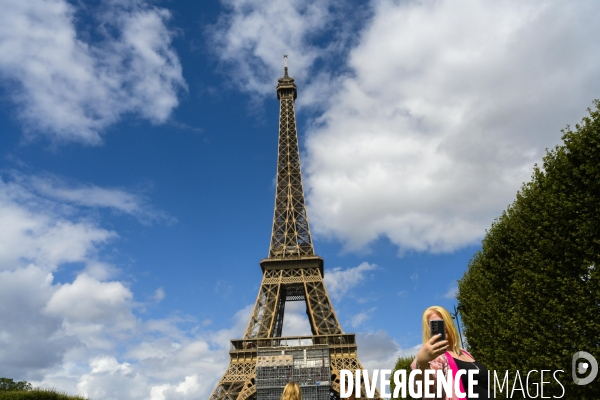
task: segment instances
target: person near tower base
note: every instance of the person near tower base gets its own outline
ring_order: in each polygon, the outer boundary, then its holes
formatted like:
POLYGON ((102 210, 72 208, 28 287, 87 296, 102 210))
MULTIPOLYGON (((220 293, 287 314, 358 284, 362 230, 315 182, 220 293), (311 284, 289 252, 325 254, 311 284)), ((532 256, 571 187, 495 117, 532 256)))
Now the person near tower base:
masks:
POLYGON ((416 357, 411 364, 411 369, 419 369, 423 371, 430 369, 436 371, 441 370, 446 378, 452 372, 452 390, 448 393, 442 393, 442 397, 437 397, 437 380, 433 379, 434 384, 429 388, 429 393, 433 393, 433 397, 425 397, 425 388, 422 374, 417 375, 415 382, 421 382, 423 398, 428 398, 448 400, 470 400, 467 396, 457 398, 457 392, 453 385, 455 376, 459 370, 464 370, 465 374, 459 379, 460 393, 468 394, 469 381, 468 376, 468 370, 478 370, 473 379, 478 381, 473 386, 473 392, 477 394, 479 400, 488 400, 488 370, 484 365, 477 361, 465 350, 460 347, 458 331, 450 314, 445 308, 438 306, 431 306, 425 310, 422 317, 423 339, 423 344, 416 357), (441 340, 441 335, 431 336, 430 325, 431 320, 444 320, 446 340, 441 340))
POLYGON ((300 387, 299 386, 296 382, 291 381, 286 384, 286 385, 281 396, 280 400, 302 400, 301 391, 300 387))

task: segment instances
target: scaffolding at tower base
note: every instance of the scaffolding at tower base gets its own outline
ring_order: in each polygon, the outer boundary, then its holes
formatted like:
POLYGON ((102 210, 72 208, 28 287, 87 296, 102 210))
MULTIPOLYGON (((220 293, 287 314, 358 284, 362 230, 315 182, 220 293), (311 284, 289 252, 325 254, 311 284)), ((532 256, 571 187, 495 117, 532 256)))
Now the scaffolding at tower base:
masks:
POLYGON ((331 377, 328 345, 314 345, 312 346, 278 347, 261 347, 257 348, 256 385, 257 400, 279 400, 287 383, 292 381, 297 383, 301 388, 302 400, 329 400, 330 395, 331 377))

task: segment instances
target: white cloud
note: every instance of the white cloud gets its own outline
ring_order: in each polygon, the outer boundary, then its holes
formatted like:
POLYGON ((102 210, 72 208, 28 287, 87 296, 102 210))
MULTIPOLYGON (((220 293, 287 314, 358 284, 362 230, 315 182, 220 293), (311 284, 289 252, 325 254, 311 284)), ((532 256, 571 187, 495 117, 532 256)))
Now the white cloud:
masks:
POLYGON ((283 323, 282 336, 308 336, 312 335, 310 324, 306 311, 306 301, 291 301, 285 303, 285 310, 283 323))
POLYGON ((185 380, 175 385, 166 384, 153 387, 151 391, 151 400, 162 400, 179 398, 183 399, 188 398, 197 398, 192 396, 188 397, 185 395, 197 395, 201 386, 196 375, 185 376, 185 380))
MULTIPOLYGON (((76 391, 90 398, 99 399, 150 399, 187 400, 208 397, 213 388, 209 384, 208 377, 214 375, 214 371, 207 374, 210 366, 200 358, 193 362, 182 358, 180 352, 174 352, 167 358, 138 361, 134 364, 119 361, 113 357, 98 357, 91 360, 88 367, 90 372, 79 377, 76 391), (196 369, 198 373, 189 374, 189 372, 196 369), (189 371, 186 376, 184 370, 189 371)), ((208 352, 199 352, 187 346, 180 351, 192 351, 191 356, 205 358, 209 356, 208 352)), ((220 368, 224 371, 227 365, 220 360, 221 364, 212 365, 212 369, 220 368)), ((216 361, 213 357, 212 362, 216 361)))
POLYGON ((33 265, 29 265, 11 270, 4 268, 0 269, 0 332, 0 375, 7 377, 23 376, 28 373, 35 378, 35 372, 43 370, 60 362, 69 349, 78 346, 79 342, 75 337, 54 334, 61 329, 62 319, 46 315, 42 311, 46 302, 54 292, 53 277, 51 273, 33 265))
MULTIPOLYGON (((72 220, 62 217, 60 212, 65 211, 61 205, 36 195, 17 182, 5 180, 0 177, 0 219, 2 228, 0 232, 0 270, 26 266, 31 263, 51 271, 55 269, 57 265, 62 263, 91 261, 99 246, 116 237, 117 233, 99 227, 87 220, 72 220)), ((98 267, 97 260, 94 265, 98 267)))
POLYGON ((358 356, 360 361, 364 368, 371 371, 374 369, 393 369, 398 357, 406 357, 416 355, 421 346, 420 344, 414 346, 403 350, 398 344, 386 331, 379 330, 375 332, 360 333, 356 334, 356 339, 358 347, 358 356))
POLYGON ((306 105, 323 101, 332 83, 330 73, 326 71, 313 72, 313 67, 317 61, 326 62, 340 56, 342 50, 348 40, 349 24, 355 19, 343 17, 336 8, 341 4, 327 0, 225 0, 221 2, 228 11, 220 16, 218 23, 209 29, 212 47, 224 70, 231 76, 235 76, 235 87, 258 97, 273 96, 277 77, 283 76, 283 64, 282 55, 287 54, 289 58, 290 75, 303 82, 309 75, 320 82, 309 87, 303 87, 304 95, 300 102, 306 105), (324 42, 317 39, 321 37, 328 37, 324 42))
POLYGON ((305 180, 313 233, 342 241, 347 250, 362 250, 379 237, 385 237, 398 246, 400 255, 406 251, 450 252, 479 241, 490 224, 513 199, 522 182, 529 180, 533 163, 540 162, 545 149, 559 142, 563 126, 578 122, 600 90, 600 47, 595 39, 600 33, 600 26, 596 21, 600 6, 592 0, 569 4, 555 0, 484 2, 473 0, 416 2, 387 0, 373 1, 368 21, 339 27, 340 34, 327 36, 338 29, 338 21, 360 20, 363 14, 353 16, 329 2, 226 0, 228 11, 212 29, 213 49, 229 73, 236 76, 236 88, 259 96, 272 95, 276 79, 281 73, 281 53, 289 53, 293 74, 299 77, 299 105, 316 105, 323 115, 313 120, 306 142, 305 180))
POLYGON ((77 30, 77 7, 64 0, 37 0, 27 1, 11 0, 3 2, 3 11, 0 17, 0 73, 19 109, 19 115, 29 135, 45 135, 55 142, 73 141, 91 145, 100 143, 103 129, 119 120, 126 113, 133 113, 156 123, 164 122, 178 103, 177 93, 186 89, 179 60, 171 45, 173 34, 165 25, 171 14, 164 9, 148 6, 141 0, 105 1, 96 9, 88 5, 87 14, 93 18, 94 30, 90 32, 77 30), (103 39, 94 43, 81 39, 95 35, 103 39))
POLYGON ((162 301, 166 296, 166 294, 163 288, 161 287, 157 289, 156 290, 153 295, 152 298, 157 303, 162 301))
MULTIPOLYGON (((0 261, 0 375, 27 380, 37 386, 58 388, 71 393, 79 393, 95 399, 146 399, 150 398, 191 399, 208 397, 229 362, 228 351, 230 338, 241 337, 253 305, 241 309, 234 317, 231 328, 218 331, 204 331, 206 325, 190 316, 175 316, 158 320, 144 320, 134 314, 143 303, 136 302, 134 294, 125 282, 115 279, 115 267, 102 261, 102 246, 109 241, 118 239, 116 233, 102 228, 99 221, 86 217, 86 208, 68 199, 44 195, 24 184, 31 179, 13 180, 0 175, 0 261), (54 272, 73 263, 83 266, 74 271, 74 279, 63 283, 55 282, 54 272), (193 327, 181 329, 180 324, 193 327)), ((161 288, 154 294, 155 300, 165 295, 161 288)))
POLYGON ((376 306, 366 311, 358 313, 351 317, 350 321, 350 325, 354 328, 356 328, 360 326, 364 322, 371 318, 372 313, 376 310, 376 306))
POLYGON ((293 0, 284 1, 268 0, 229 0, 222 3, 230 12, 222 15, 218 24, 213 27, 212 40, 222 62, 231 64, 237 79, 245 90, 262 94, 273 93, 274 77, 281 73, 283 69, 282 55, 287 54, 293 59, 299 73, 307 70, 318 56, 319 51, 308 44, 307 37, 313 29, 321 29, 327 18, 327 2, 314 1, 304 2, 293 0))
POLYGON ((339 90, 331 96, 328 108, 315 123, 307 140, 307 184, 313 233, 340 239, 351 250, 361 249, 379 237, 386 236, 401 250, 447 252, 478 241, 491 222, 512 200, 521 183, 529 179, 533 162, 540 162, 544 149, 560 141, 560 130, 568 123, 578 122, 600 90, 600 47, 595 39, 600 33, 600 25, 595 23, 600 7, 594 0, 572 3, 543 0, 530 2, 512 1, 495 2, 470 0, 423 2, 400 2, 383 0, 375 3, 374 16, 350 56, 351 74, 339 81, 339 90))
POLYGON ((160 220, 173 223, 176 219, 170 216, 166 212, 156 210, 148 204, 143 195, 119 188, 105 188, 90 184, 70 183, 59 177, 49 174, 34 176, 21 174, 13 171, 10 177, 20 185, 37 194, 63 203, 86 207, 111 209, 123 213, 133 215, 144 223, 160 220))
POLYGON ((458 292, 458 287, 455 283, 443 296, 444 298, 449 299, 455 299, 458 292))
POLYGON ((334 299, 339 300, 356 286, 363 282, 365 277, 366 272, 374 270, 378 268, 377 265, 364 262, 359 265, 359 266, 343 270, 339 267, 335 268, 327 273, 324 278, 329 295, 334 299))
POLYGON ((124 315, 130 315, 122 303, 131 299, 131 293, 118 282, 101 282, 96 279, 110 275, 112 267, 97 258, 98 252, 103 244, 116 238, 116 233, 104 229, 87 219, 81 218, 69 208, 35 194, 17 181, 6 180, 0 176, 0 224, 3 228, 0 232, 0 304, 0 318, 3 322, 0 333, 6 344, 6 350, 0 353, 1 363, 8 373, 20 375, 27 371, 35 380, 40 371, 57 363, 70 351, 97 337, 98 325, 112 321, 113 326, 117 326, 124 315), (80 273, 74 282, 60 286, 54 283, 53 272, 64 263, 80 263, 89 267, 93 274, 80 273))
POLYGON ((127 362, 119 363, 116 358, 108 356, 99 356, 91 359, 88 366, 89 372, 80 376, 77 385, 77 393, 80 393, 87 397, 92 398, 108 399, 129 398, 133 399, 140 398, 144 398, 139 395, 146 389, 147 383, 144 378, 135 372, 127 362))
POLYGON ((73 282, 64 284, 57 288, 47 303, 43 311, 49 315, 59 317, 62 321, 62 335, 76 337, 89 348, 106 349, 112 350, 116 344, 112 338, 124 339, 128 337, 136 327, 137 322, 132 312, 132 306, 133 293, 120 282, 102 282, 82 272, 73 282))

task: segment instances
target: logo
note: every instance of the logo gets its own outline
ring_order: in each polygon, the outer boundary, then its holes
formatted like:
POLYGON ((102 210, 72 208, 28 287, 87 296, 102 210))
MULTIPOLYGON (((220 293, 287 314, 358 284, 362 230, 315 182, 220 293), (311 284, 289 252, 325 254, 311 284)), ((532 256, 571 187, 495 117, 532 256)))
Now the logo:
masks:
POLYGON ((595 379, 598 374, 598 364, 595 358, 590 354, 584 351, 580 351, 575 353, 572 360, 572 373, 573 381, 578 385, 586 385, 590 383, 595 379), (577 375, 583 375, 587 373, 589 370, 589 374, 587 377, 581 378, 577 375), (585 359, 585 362, 579 361, 581 359, 585 359))

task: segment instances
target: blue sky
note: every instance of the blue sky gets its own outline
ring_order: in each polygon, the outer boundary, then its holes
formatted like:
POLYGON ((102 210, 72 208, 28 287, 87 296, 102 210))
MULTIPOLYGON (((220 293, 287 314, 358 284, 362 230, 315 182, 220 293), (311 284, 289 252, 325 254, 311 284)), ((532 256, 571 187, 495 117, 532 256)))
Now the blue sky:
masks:
MULTIPOLYGON (((267 255, 273 212, 278 116, 275 85, 282 72, 282 54, 289 54, 289 69, 298 86, 297 113, 308 211, 316 252, 325 259, 327 285, 344 331, 357 333, 360 359, 367 368, 391 368, 396 356, 413 354, 420 341, 421 310, 434 303, 453 308, 457 282, 493 220, 507 207, 546 149, 560 143, 560 129, 578 122, 600 92, 599 5, 596 1, 427 1, 232 0, 192 2, 125 0, 72 1, 60 0, 5 0, 0 18, 0 227, 0 375, 102 399, 192 399, 207 397, 228 365, 228 341, 242 335, 261 280, 259 261, 267 255)), ((298 304, 289 304, 283 333, 308 334, 308 325, 298 304)))

